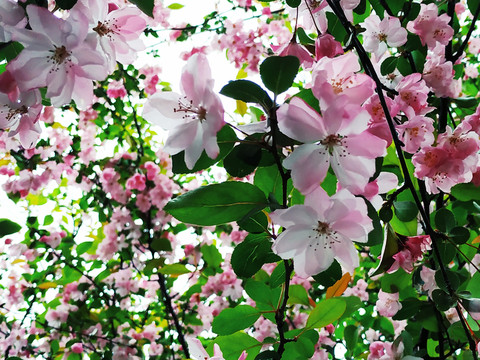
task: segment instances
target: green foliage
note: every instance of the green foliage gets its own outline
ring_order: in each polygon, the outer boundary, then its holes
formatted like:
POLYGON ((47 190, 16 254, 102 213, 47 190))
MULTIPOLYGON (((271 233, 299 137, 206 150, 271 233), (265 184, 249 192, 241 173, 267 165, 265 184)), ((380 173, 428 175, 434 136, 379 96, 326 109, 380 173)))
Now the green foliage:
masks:
POLYGON ((6 219, 0 219, 0 238, 20 231, 22 228, 20 225, 10 220, 6 219))
POLYGON ((262 81, 267 89, 271 90, 276 95, 280 94, 286 91, 291 87, 296 76, 300 65, 299 59, 294 56, 271 56, 264 60, 260 66, 260 73, 262 81))
POLYGON ((227 308, 222 311, 219 315, 215 317, 212 323, 212 331, 220 335, 230 335, 238 331, 246 328, 251 326, 259 318, 260 314, 256 309, 248 305, 239 305, 233 308, 227 308))
POLYGON ((172 200, 163 209, 179 220, 187 223, 205 226, 222 224, 243 219, 243 218, 252 213, 262 209, 268 205, 265 197, 262 191, 253 185, 247 183, 231 181, 219 184, 214 184, 199 188, 186 193, 172 200))

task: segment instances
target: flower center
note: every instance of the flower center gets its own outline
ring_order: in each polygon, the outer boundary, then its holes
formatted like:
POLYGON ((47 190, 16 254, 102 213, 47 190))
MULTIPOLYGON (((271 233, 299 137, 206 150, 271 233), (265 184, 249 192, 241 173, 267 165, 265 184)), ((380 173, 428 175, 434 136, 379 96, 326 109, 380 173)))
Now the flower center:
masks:
POLYGON ((28 108, 24 105, 23 106, 17 109, 10 108, 6 117, 6 119, 9 123, 12 119, 17 119, 28 112, 28 108))
POLYGON ((329 224, 324 222, 318 221, 317 227, 318 228, 314 229, 318 234, 323 235, 330 235, 332 231, 330 228, 329 224))
POLYGON ((381 41, 382 43, 382 41, 386 42, 387 40, 387 35, 383 33, 379 33, 378 36, 379 41, 381 41))
POLYGON ((98 22, 97 26, 93 28, 93 31, 97 32, 100 36, 104 36, 109 34, 110 33, 114 32, 113 31, 109 26, 108 28, 108 22, 103 23, 99 21, 98 22))
POLYGON ((56 64, 60 64, 64 63, 70 56, 72 54, 66 50, 65 46, 57 47, 55 45, 55 51, 52 53, 54 53, 51 58, 56 64))
POLYGON ((189 101, 185 96, 183 99, 179 99, 178 104, 178 108, 174 108, 175 113, 179 112, 183 112, 184 114, 182 118, 185 119, 200 120, 198 121, 202 122, 206 119, 207 111, 203 106, 195 107, 192 100, 189 101))

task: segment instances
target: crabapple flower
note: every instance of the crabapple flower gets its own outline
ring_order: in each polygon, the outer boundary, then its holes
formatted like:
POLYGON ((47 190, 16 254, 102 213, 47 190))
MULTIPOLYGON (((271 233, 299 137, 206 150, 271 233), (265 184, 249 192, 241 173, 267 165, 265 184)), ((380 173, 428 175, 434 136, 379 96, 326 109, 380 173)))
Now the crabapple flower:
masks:
POLYGON ((364 47, 366 51, 374 53, 378 58, 387 51, 387 45, 391 47, 398 47, 404 45, 407 40, 407 31, 402 27, 398 18, 392 17, 386 13, 382 21, 376 14, 372 14, 366 18, 366 19, 361 25, 365 27, 366 31, 363 33, 364 43, 364 47))
POLYGON ((351 51, 347 53, 333 58, 326 57, 322 57, 313 68, 313 82, 312 91, 315 96, 320 102, 320 106, 322 109, 327 107, 341 94, 347 95, 352 103, 360 105, 373 95, 375 87, 375 83, 368 75, 356 72, 360 71, 360 66, 357 56, 351 51))
POLYGON ((198 53, 190 58, 183 70, 181 81, 184 96, 173 92, 166 92, 156 93, 149 98, 144 106, 143 115, 145 119, 169 131, 169 135, 164 150, 173 155, 185 150, 185 162, 188 168, 192 169, 199 158, 204 149, 208 156, 213 159, 219 155, 219 149, 216 139, 216 134, 224 126, 224 110, 219 96, 212 91, 213 81, 207 59, 204 54, 198 53))
POLYGON ((415 116, 409 120, 401 125, 397 125, 397 130, 399 130, 399 134, 400 140, 405 144, 404 150, 409 153, 413 154, 420 148, 426 146, 432 145, 434 141, 434 134, 433 119, 423 116, 415 116))
POLYGON ((92 80, 103 80, 107 75, 107 70, 103 56, 88 45, 85 41, 88 28, 87 18, 81 13, 71 13, 67 20, 58 18, 44 8, 33 5, 27 5, 27 12, 32 30, 24 29, 16 29, 12 35, 12 39, 19 42, 25 47, 11 64, 11 68, 20 90, 25 91, 46 86, 47 90, 46 95, 51 101, 53 106, 58 107, 68 103, 73 99, 79 107, 84 109, 93 101, 93 85, 92 80))
POLYGON ((109 72, 113 72, 117 61, 123 64, 130 64, 135 60, 137 53, 145 48, 140 36, 146 26, 146 21, 142 13, 137 7, 127 6, 110 11, 108 1, 86 0, 81 0, 72 8, 71 13, 83 13, 88 18, 89 28, 89 33, 88 40, 96 41, 100 48, 98 53, 104 53, 107 58, 109 72))
POLYGON ((298 276, 306 278, 325 270, 332 264, 335 258, 339 261, 346 271, 352 273, 359 263, 357 251, 353 242, 366 242, 368 234, 373 228, 371 219, 367 215, 367 206, 361 198, 356 198, 346 190, 342 189, 330 198, 322 188, 318 188, 306 197, 304 205, 295 205, 287 209, 277 210, 270 215, 273 222, 286 228, 277 238, 271 249, 283 259, 293 258, 295 271, 298 276))
POLYGON ((423 45, 427 45, 430 48, 434 48, 438 42, 443 45, 447 45, 450 40, 452 39, 454 32, 452 28, 449 24, 450 16, 446 14, 438 15, 438 9, 437 5, 432 3, 427 5, 421 4, 420 13, 414 21, 410 21, 407 25, 407 29, 411 32, 418 35, 423 45))
POLYGON ((348 188, 352 186, 359 188, 365 187, 375 170, 375 158, 384 155, 386 148, 386 141, 371 134, 367 130, 369 114, 359 106, 350 103, 348 96, 342 96, 323 112, 323 117, 301 99, 295 96, 289 103, 282 105, 277 113, 280 130, 289 137, 306 143, 297 148, 284 161, 284 166, 292 171, 292 178, 294 186, 305 195, 319 187, 325 177, 330 165, 335 173, 342 187, 348 188))
POLYGON ((396 293, 387 293, 381 290, 380 290, 378 294, 378 299, 376 303, 376 307, 378 312, 381 316, 390 317, 394 316, 402 307, 401 303, 399 301, 399 296, 398 292, 396 293))
POLYGON ((23 28, 27 24, 27 20, 25 16, 24 10, 15 2, 8 0, 0 0, 0 43, 10 42, 11 36, 12 27, 23 28))
POLYGON ((41 101, 41 96, 39 91, 37 89, 21 92, 15 101, 11 100, 9 95, 0 92, 0 129, 10 129, 9 135, 11 137, 19 133, 20 142, 24 148, 28 149, 33 147, 40 136, 41 130, 38 120, 43 107, 41 101))

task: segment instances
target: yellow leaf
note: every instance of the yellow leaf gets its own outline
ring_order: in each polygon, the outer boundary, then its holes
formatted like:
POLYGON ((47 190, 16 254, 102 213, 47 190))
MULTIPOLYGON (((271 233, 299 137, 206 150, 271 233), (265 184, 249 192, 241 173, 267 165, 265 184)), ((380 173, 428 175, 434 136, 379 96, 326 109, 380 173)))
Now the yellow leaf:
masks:
POLYGON ((26 260, 22 259, 17 259, 13 261, 12 260, 12 265, 19 263, 26 262, 26 260))
POLYGON ((236 78, 237 80, 239 79, 243 79, 247 77, 248 75, 246 71, 245 71, 243 67, 238 71, 236 78))
POLYGON ((57 284, 53 282, 46 282, 41 284, 40 285, 39 283, 38 288, 42 289, 46 289, 53 288, 57 287, 57 284))
POLYGON ((11 161, 8 159, 4 158, 0 160, 0 167, 6 165, 10 164, 11 161))
POLYGON ((480 235, 479 235, 472 240, 472 244, 480 243, 480 235))
POLYGON ((246 103, 240 100, 236 100, 237 107, 236 110, 241 116, 244 116, 246 113, 248 108, 246 103))
POLYGON ((348 284, 351 280, 351 276, 347 271, 347 273, 343 275, 341 279, 339 280, 333 285, 327 289, 326 295, 326 299, 333 297, 341 296, 345 290, 348 286, 348 284))

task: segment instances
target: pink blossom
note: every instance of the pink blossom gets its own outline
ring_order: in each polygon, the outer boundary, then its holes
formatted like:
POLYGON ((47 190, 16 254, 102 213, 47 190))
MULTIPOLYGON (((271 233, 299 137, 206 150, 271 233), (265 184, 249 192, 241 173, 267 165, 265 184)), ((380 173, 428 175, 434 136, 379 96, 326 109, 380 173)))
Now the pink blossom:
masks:
POLYGON ((322 117, 300 98, 294 97, 289 104, 282 105, 277 113, 280 130, 289 137, 307 143, 298 147, 284 162, 285 167, 292 170, 293 185, 303 193, 307 194, 319 186, 325 177, 330 165, 342 186, 348 188, 352 186, 363 188, 375 171, 375 158, 385 153, 386 142, 366 131, 369 114, 357 105, 350 103, 350 99, 346 95, 339 98, 324 111, 322 117))
POLYGON ((164 150, 173 155, 185 150, 185 162, 188 168, 192 169, 204 150, 211 159, 218 157, 219 149, 215 136, 225 123, 223 119, 224 113, 223 106, 219 97, 212 90, 213 82, 207 59, 204 54, 195 54, 188 61, 182 73, 182 85, 184 96, 171 92, 156 93, 150 97, 144 107, 143 116, 149 121, 160 126, 169 131, 169 135, 164 150))
POLYGON ((429 297, 432 297, 432 294, 433 290, 437 289, 438 287, 435 280, 435 271, 425 266, 422 266, 422 268, 420 272, 420 276, 424 284, 422 285, 422 289, 427 292, 429 297))
POLYGON ((333 58, 324 57, 319 60, 313 70, 313 83, 312 90, 314 94, 319 100, 321 109, 328 107, 341 94, 348 96, 350 102, 355 104, 360 105, 374 93, 375 83, 368 75, 359 72, 361 68, 356 55, 352 52, 347 53, 333 58))
POLYGON ((407 40, 407 31, 402 27, 398 18, 392 17, 385 12, 384 18, 381 21, 377 14, 373 14, 369 15, 362 24, 367 29, 363 34, 364 43, 363 44, 366 51, 374 53, 378 58, 387 51, 387 45, 391 47, 398 47, 404 45, 407 40))
POLYGON ((297 42, 295 36, 289 41, 289 42, 282 46, 277 47, 272 45, 273 50, 278 53, 279 56, 294 56, 298 58, 302 66, 306 69, 310 69, 313 65, 314 61, 311 54, 306 48, 297 42))
POLYGON ((346 270, 352 273, 358 265, 358 255, 353 242, 366 242, 368 233, 373 227, 371 221, 367 216, 366 206, 363 200, 355 197, 345 190, 341 190, 330 198, 321 187, 306 196, 305 205, 296 205, 290 208, 273 212, 270 216, 275 223, 286 228, 277 238, 272 248, 274 252, 284 259, 294 258, 294 265, 297 275, 305 278, 318 273, 328 268, 336 257, 346 270))
POLYGON ((359 298, 363 301, 368 301, 369 299, 369 295, 367 291, 366 290, 368 285, 366 281, 362 279, 359 279, 355 285, 356 286, 350 287, 349 287, 345 290, 343 295, 346 296, 355 296, 359 298))
POLYGON ((144 45, 140 37, 140 35, 146 27, 146 21, 143 14, 137 7, 127 6, 110 11, 108 7, 108 2, 92 0, 79 0, 71 10, 71 14, 82 13, 88 18, 89 35, 88 39, 98 43, 99 50, 103 53, 106 58, 109 72, 113 72, 117 61, 125 65, 130 64, 135 60, 138 52, 144 49, 144 45))
POLYGON ((83 344, 81 343, 76 343, 71 346, 71 349, 74 354, 75 353, 79 354, 83 353, 83 344))
POLYGON ((395 101, 399 107, 399 110, 403 111, 408 118, 418 115, 423 115, 432 110, 428 105, 427 100, 429 91, 430 91, 422 77, 420 73, 413 73, 403 78, 398 84, 395 89, 398 91, 398 95, 395 97, 395 101))
POLYGON ((2 0, 0 3, 0 43, 5 43, 11 41, 11 32, 15 30, 14 28, 24 28, 27 22, 23 8, 21 7, 15 2, 8 0, 2 0))
POLYGON ((17 98, 13 100, 6 94, 0 92, 0 129, 4 130, 9 129, 9 136, 12 137, 18 134, 23 147, 27 149, 34 147, 41 133, 41 129, 38 121, 42 107, 40 91, 36 89, 19 93, 17 98))
POLYGON ((423 78, 428 86, 430 86, 438 97, 450 97, 454 98, 458 97, 461 91, 461 86, 460 79, 456 80, 454 78, 454 73, 452 61, 446 61, 443 55, 432 53, 427 58, 423 72, 423 78))
POLYGON ((398 300, 399 296, 398 292, 396 293, 388 293, 380 290, 378 294, 378 299, 376 303, 376 307, 378 312, 381 316, 390 317, 394 316, 402 307, 398 300))
POLYGON ((93 94, 93 84, 91 80, 103 80, 107 74, 107 69, 102 55, 90 47, 85 41, 88 29, 88 19, 81 13, 71 13, 67 20, 59 19, 46 9, 32 5, 27 5, 27 12, 32 30, 24 29, 17 29, 13 34, 13 39, 20 42, 25 47, 11 64, 16 80, 21 91, 47 86, 47 96, 54 106, 58 107, 68 103, 73 99, 80 108, 85 108, 92 102, 93 94))
POLYGON ((470 53, 474 55, 478 55, 476 54, 480 53, 480 38, 476 37, 472 37, 469 41, 468 44, 468 48, 470 53))
POLYGON ((447 45, 452 38, 454 33, 452 28, 449 24, 450 18, 447 14, 438 15, 438 9, 437 5, 432 3, 433 4, 420 4, 421 8, 417 18, 413 21, 410 21, 407 25, 407 29, 411 32, 417 34, 420 38, 422 44, 426 44, 430 48, 434 48, 438 42, 443 45, 447 45))
MULTIPOLYGON (((368 131, 372 134, 386 141, 388 147, 392 141, 392 137, 381 102, 380 101, 378 95, 375 94, 366 101, 363 106, 369 113, 371 117, 368 124, 368 131)), ((399 106, 389 97, 385 97, 387 107, 392 118, 397 115, 399 110, 399 106)))
POLYGON ((317 37, 315 41, 315 56, 317 61, 324 57, 334 58, 336 55, 343 54, 343 49, 341 45, 332 35, 328 34, 324 34, 317 37))
POLYGON ((108 84, 107 91, 107 95, 111 98, 122 98, 126 96, 127 94, 123 81, 119 81, 113 80, 108 84))
POLYGON ((433 119, 423 116, 415 116, 401 125, 397 125, 397 129, 399 130, 399 136, 400 140, 404 143, 404 151, 414 154, 419 148, 426 146, 432 145, 435 139, 434 134, 433 119))
POLYGON ((145 175, 137 173, 131 177, 127 180, 126 185, 126 189, 131 190, 136 190, 141 191, 145 190, 146 186, 146 179, 145 175))

